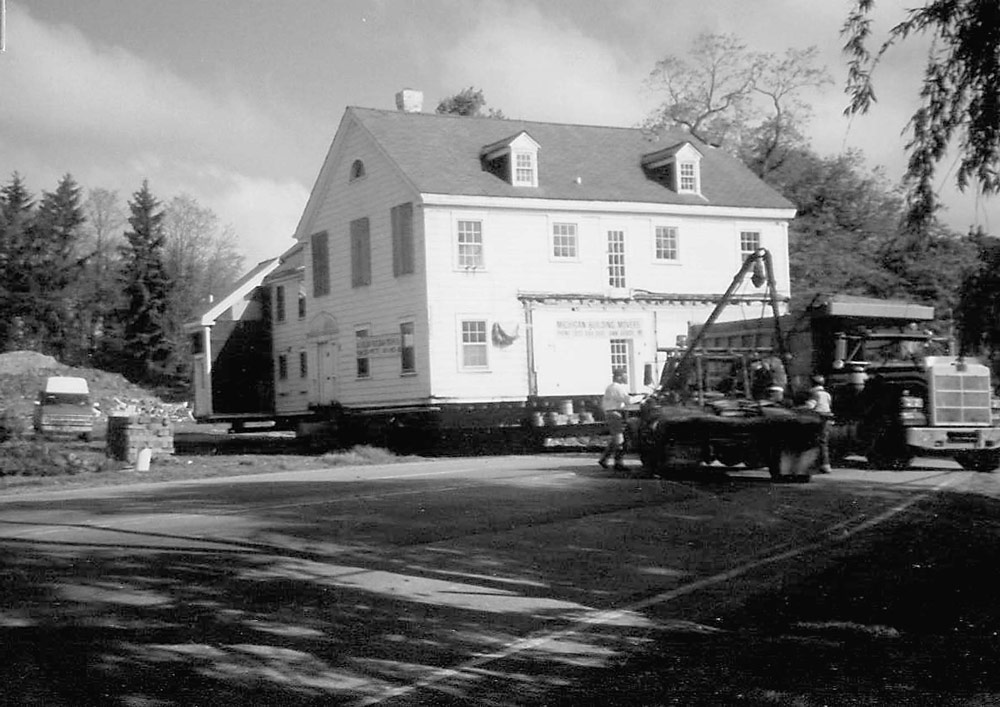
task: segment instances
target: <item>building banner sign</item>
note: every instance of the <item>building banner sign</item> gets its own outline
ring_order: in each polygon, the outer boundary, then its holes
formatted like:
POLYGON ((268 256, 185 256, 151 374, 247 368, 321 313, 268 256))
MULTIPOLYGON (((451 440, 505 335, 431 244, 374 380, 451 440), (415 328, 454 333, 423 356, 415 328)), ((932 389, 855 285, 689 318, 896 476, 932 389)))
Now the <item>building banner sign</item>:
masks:
POLYGON ((357 353, 357 357, 361 358, 382 356, 399 355, 401 350, 401 337, 400 333, 392 333, 394 334, 372 335, 361 337, 357 337, 356 341, 357 353))
POLYGON ((622 339, 639 338, 643 336, 643 327, 644 323, 642 319, 560 319, 555 321, 556 335, 560 337, 571 338, 593 338, 622 339))

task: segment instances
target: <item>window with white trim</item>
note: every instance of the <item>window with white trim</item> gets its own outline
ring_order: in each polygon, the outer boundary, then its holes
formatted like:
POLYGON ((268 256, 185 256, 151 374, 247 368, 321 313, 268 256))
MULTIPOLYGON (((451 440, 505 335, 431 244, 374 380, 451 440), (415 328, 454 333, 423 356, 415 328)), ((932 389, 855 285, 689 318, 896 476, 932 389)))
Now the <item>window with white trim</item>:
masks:
POLYGON ((577 225, 574 223, 554 223, 552 233, 552 254, 555 259, 576 259, 578 251, 577 244, 577 225))
POLYGON ((485 320, 462 320, 461 325, 461 364, 463 369, 484 369, 488 367, 488 347, 487 324, 485 320))
POLYGON ((620 370, 630 375, 630 340, 626 339, 609 339, 610 349, 611 379, 615 372, 620 370))
POLYGON ((740 247, 741 261, 761 248, 761 235, 759 231, 740 231, 740 247))
POLYGON ((678 261, 678 228, 673 226, 657 226, 655 229, 655 259, 658 261, 678 261))
POLYGON ((356 354, 356 377, 360 379, 366 379, 370 377, 370 360, 363 345, 365 340, 369 335, 369 329, 365 328, 360 328, 355 330, 356 354))
POLYGON ((537 186, 535 154, 529 152, 514 152, 514 178, 513 182, 514 186, 537 186))
POLYGON ((299 351, 299 370, 300 378, 304 379, 308 377, 308 364, 307 355, 306 351, 299 351))
POLYGON ((625 267, 625 236, 624 231, 618 230, 609 230, 607 233, 608 284, 614 288, 626 288, 625 267))
POLYGON ((411 374, 416 372, 415 359, 414 322, 404 322, 400 324, 400 335, 401 373, 406 374, 411 374))
POLYGON ((464 220, 457 223, 457 264, 460 269, 484 269, 484 249, 482 221, 464 220))
POLYGON ((678 163, 678 192, 698 193, 698 187, 697 164, 692 161, 683 161, 678 163))

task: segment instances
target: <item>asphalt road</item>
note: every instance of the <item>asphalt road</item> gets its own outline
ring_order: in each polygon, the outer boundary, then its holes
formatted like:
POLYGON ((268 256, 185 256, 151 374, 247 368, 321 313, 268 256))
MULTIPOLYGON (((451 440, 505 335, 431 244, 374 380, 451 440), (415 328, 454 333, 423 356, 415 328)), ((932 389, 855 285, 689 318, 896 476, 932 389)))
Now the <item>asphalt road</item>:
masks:
POLYGON ((0 501, 0 609, 0 702, 40 705, 573 704, 919 705, 1000 704, 1000 613, 994 577, 1000 539, 1000 475, 971 474, 949 463, 923 463, 903 473, 841 468, 808 484, 773 484, 763 472, 666 480, 621 476, 599 469, 591 456, 562 454, 526 457, 486 457, 23 495, 0 501))

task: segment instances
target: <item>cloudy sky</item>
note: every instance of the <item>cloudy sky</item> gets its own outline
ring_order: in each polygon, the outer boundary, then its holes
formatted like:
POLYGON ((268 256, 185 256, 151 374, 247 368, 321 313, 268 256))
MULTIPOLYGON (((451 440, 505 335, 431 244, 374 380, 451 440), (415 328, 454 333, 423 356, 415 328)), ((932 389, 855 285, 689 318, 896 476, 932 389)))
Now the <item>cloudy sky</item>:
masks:
MULTIPOLYGON (((809 129, 814 148, 825 154, 860 147, 871 166, 881 165, 896 179, 904 165, 902 130, 914 106, 925 47, 913 42, 891 53, 877 75, 879 103, 871 116, 843 119, 845 67, 839 32, 850 3, 845 0, 210 0, 7 0, 6 52, 0 55, 0 184, 18 171, 34 193, 54 189, 61 175, 69 172, 83 186, 116 189, 125 202, 145 178, 161 202, 186 192, 235 228, 248 264, 279 254, 287 247, 345 107, 394 108, 394 94, 405 86, 423 91, 426 110, 469 85, 483 89, 489 105, 516 119, 623 126, 636 126, 658 100, 643 87, 656 61, 668 54, 683 54, 700 32, 735 33, 755 50, 777 52, 816 45, 835 83, 807 97, 816 111, 809 129)), ((1000 224, 1000 203, 953 192, 946 162, 938 181, 949 208, 944 219, 957 229, 1000 224)), ((883 29, 901 18, 906 0, 879 0, 877 16, 883 29)))

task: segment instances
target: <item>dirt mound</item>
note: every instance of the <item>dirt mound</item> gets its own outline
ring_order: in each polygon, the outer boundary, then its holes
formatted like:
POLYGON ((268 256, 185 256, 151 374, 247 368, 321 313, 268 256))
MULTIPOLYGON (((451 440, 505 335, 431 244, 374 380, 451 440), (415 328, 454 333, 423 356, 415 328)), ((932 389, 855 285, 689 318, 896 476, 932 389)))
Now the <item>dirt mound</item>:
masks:
POLYGON ((92 399, 101 417, 120 411, 146 411, 167 414, 174 418, 187 416, 187 405, 166 404, 152 392, 131 383, 119 374, 91 368, 69 366, 60 363, 53 357, 31 351, 16 351, 0 354, 0 410, 5 410, 10 414, 30 420, 38 392, 48 376, 77 376, 87 380, 92 399))
POLYGON ((54 357, 31 351, 21 350, 0 354, 0 375, 20 375, 28 371, 51 369, 61 367, 54 357))

